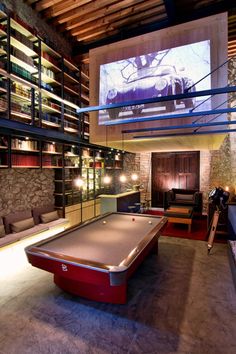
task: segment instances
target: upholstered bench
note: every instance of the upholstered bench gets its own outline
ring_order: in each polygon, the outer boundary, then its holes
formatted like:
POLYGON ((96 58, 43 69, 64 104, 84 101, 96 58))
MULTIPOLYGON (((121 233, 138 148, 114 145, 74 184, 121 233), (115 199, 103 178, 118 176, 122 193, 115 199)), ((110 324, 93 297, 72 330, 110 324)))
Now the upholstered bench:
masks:
POLYGON ((31 210, 22 211, 15 213, 11 213, 4 217, 3 218, 3 223, 0 219, 0 247, 16 242, 24 238, 36 235, 50 230, 51 230, 54 234, 57 228, 59 233, 61 231, 68 225, 68 220, 64 218, 60 218, 57 211, 55 210, 53 205, 46 206, 38 207, 31 210))

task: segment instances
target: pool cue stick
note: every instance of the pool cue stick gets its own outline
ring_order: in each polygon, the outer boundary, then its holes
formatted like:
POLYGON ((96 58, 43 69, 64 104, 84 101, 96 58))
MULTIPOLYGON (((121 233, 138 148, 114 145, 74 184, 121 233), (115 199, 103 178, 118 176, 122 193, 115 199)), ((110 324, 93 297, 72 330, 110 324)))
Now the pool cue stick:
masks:
POLYGON ((212 225, 211 223, 211 228, 207 243, 208 250, 208 254, 209 254, 213 246, 214 239, 218 223, 220 212, 221 211, 217 210, 214 213, 213 218, 212 225))

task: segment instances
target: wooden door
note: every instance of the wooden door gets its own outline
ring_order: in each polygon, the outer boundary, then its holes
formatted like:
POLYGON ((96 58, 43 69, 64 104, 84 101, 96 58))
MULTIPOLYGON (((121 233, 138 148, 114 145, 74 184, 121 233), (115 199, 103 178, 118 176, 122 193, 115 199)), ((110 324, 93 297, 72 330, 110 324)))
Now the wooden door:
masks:
POLYGON ((163 205, 163 193, 166 189, 170 189, 173 183, 172 179, 174 174, 174 158, 175 158, 173 153, 153 153, 152 156, 152 192, 151 190, 152 198, 152 206, 158 207, 163 205))
POLYGON ((172 188, 195 189, 199 189, 199 160, 200 156, 199 152, 175 152, 171 153, 152 153, 152 207, 163 207, 163 200, 164 192, 172 188))

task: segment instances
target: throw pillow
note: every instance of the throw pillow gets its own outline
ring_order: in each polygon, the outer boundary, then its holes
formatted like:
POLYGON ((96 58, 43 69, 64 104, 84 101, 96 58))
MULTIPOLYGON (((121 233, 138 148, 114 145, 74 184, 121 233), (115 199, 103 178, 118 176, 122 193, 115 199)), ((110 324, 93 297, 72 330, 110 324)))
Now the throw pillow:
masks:
POLYGON ((5 236, 5 230, 4 225, 0 225, 0 238, 5 236))
POLYGON ((193 195, 191 194, 176 194, 176 200, 182 200, 189 201, 193 201, 193 195))
POLYGON ((16 222, 10 224, 11 228, 11 231, 14 233, 20 232, 31 228, 35 226, 33 218, 30 218, 16 222))
POLYGON ((52 212, 41 214, 41 219, 42 223, 46 223, 59 219, 58 212, 56 211, 52 211, 52 212))

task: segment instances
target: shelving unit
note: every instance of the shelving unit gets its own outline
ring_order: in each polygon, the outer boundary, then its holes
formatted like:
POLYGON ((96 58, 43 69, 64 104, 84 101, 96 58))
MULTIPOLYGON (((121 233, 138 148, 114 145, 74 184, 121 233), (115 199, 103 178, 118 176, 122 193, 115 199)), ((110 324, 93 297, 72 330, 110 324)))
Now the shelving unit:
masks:
MULTIPOLYGON (((52 130, 57 130, 73 136, 78 136, 78 138, 88 140, 88 128, 85 135, 84 135, 80 117, 77 112, 81 103, 81 87, 82 83, 80 80, 82 76, 78 67, 47 44, 35 33, 35 31, 18 19, 8 15, 0 10, 0 117, 52 130)), ((83 90, 89 88, 84 85, 83 90)))
POLYGON ((89 149, 83 149, 81 155, 82 160, 81 167, 81 176, 84 182, 84 184, 82 190, 82 201, 84 201, 94 199, 95 194, 94 191, 94 180, 95 182, 94 176, 95 178, 94 171, 94 165, 93 167, 94 161, 94 151, 88 148, 89 149))
POLYGON ((118 152, 114 150, 113 150, 106 152, 105 161, 105 166, 106 170, 115 170, 113 169, 119 170, 123 169, 123 157, 121 152, 118 152))
POLYGON ((0 119, 12 121, 12 129, 0 136, 0 168, 20 168, 53 169, 55 174, 55 206, 63 210, 64 215, 69 209, 75 224, 86 220, 92 216, 99 215, 100 205, 98 195, 107 191, 108 187, 104 188, 103 179, 107 169, 115 169, 120 168, 119 159, 115 160, 117 155, 112 152, 107 164, 107 148, 101 150, 97 147, 89 144, 89 113, 77 114, 78 108, 89 106, 89 74, 81 70, 69 59, 60 54, 31 28, 19 19, 0 10, 0 119), (24 127, 29 125, 36 130, 40 128, 45 129, 45 137, 32 132, 27 137, 24 129, 18 128, 12 132, 17 122, 23 123, 24 127), (83 188, 79 189, 75 184, 76 178, 82 178, 84 182, 83 188), (71 142, 75 140, 75 145, 71 142))
POLYGON ((88 199, 89 195, 87 193, 87 182, 84 174, 84 170, 83 159, 81 159, 81 150, 78 146, 70 145, 64 145, 64 169, 62 170, 55 171, 55 195, 56 205, 59 206, 63 205, 68 206, 76 204, 88 199), (79 190, 76 186, 74 182, 76 178, 82 178, 84 179, 85 183, 83 189, 79 190))
POLYGON ((28 138, 24 138, 14 137, 11 140, 11 167, 14 168, 40 168, 39 142, 37 140, 33 140, 28 138))
POLYGON ((63 166, 63 145, 58 143, 52 142, 48 142, 48 141, 42 143, 42 168, 52 168, 57 169, 57 168, 61 169, 63 166))
POLYGON ((8 162, 8 146, 9 142, 7 137, 5 136, 0 136, 0 168, 7 168, 9 163, 8 162))
POLYGON ((95 185, 95 198, 99 195, 103 193, 104 193, 105 187, 103 181, 103 179, 105 175, 105 161, 104 152, 101 150, 97 151, 95 151, 94 163, 95 185))

